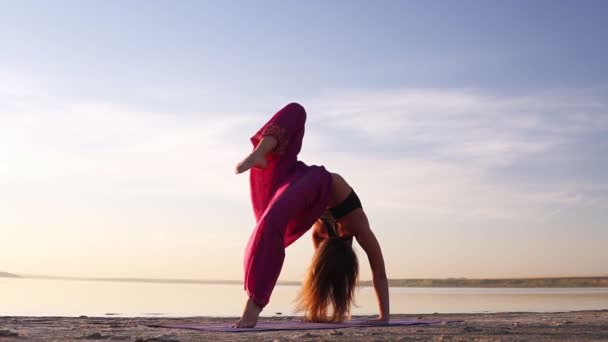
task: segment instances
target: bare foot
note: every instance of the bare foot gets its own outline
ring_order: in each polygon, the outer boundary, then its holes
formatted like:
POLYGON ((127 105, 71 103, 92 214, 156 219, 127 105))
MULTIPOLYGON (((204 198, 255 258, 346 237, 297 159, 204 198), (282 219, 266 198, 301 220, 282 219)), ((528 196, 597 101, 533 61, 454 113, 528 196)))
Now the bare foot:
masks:
POLYGON ((263 169, 267 167, 267 162, 265 156, 255 152, 253 152, 242 161, 236 166, 236 173, 239 174, 244 172, 248 170, 253 167, 263 169))
POLYGON ((258 306, 252 299, 248 299, 242 317, 236 322, 231 325, 232 328, 253 328, 257 323, 257 321, 262 310, 262 307, 258 306))

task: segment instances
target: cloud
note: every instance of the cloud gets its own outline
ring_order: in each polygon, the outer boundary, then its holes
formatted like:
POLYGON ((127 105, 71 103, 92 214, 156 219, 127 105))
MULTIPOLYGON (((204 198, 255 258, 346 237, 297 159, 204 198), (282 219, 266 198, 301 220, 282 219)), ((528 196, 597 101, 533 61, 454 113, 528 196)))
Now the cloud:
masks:
POLYGON ((582 135, 608 131, 608 106, 605 101, 589 95, 562 93, 542 93, 523 96, 499 96, 471 90, 433 89, 394 89, 390 90, 361 90, 332 92, 311 101, 306 107, 317 116, 316 122, 331 129, 343 131, 345 135, 358 137, 373 144, 394 145, 396 156, 408 156, 409 146, 423 149, 428 159, 452 160, 489 166, 513 163, 519 158, 547 152, 582 135))
MULTIPOLYGON (((556 151, 570 140, 586 134, 608 130, 606 107, 603 102, 581 96, 568 97, 563 94, 544 94, 521 97, 502 97, 466 90, 420 89, 397 89, 380 91, 343 91, 305 100, 309 121, 304 158, 311 157, 354 176, 363 187, 373 184, 370 195, 374 204, 417 211, 422 214, 444 213, 450 215, 504 219, 542 217, 538 212, 566 205, 605 206, 604 194, 585 187, 584 179, 543 187, 494 179, 490 172, 493 168, 556 151), (338 131, 340 139, 359 142, 353 153, 344 153, 320 131, 338 131), (365 147, 376 144, 393 152, 378 155, 365 147), (411 144, 421 151, 411 154, 411 144)), ((0 94, 18 112, 11 112, 5 108, 1 111, 4 167, 2 171, 4 185, 16 192, 33 185, 78 192, 85 185, 89 193, 128 193, 149 196, 199 196, 203 190, 206 198, 242 199, 246 181, 230 179, 234 164, 251 148, 247 137, 273 113, 229 112, 203 112, 196 115, 147 111, 103 102, 69 101, 52 97, 34 87, 20 93, 17 88, 0 94)))

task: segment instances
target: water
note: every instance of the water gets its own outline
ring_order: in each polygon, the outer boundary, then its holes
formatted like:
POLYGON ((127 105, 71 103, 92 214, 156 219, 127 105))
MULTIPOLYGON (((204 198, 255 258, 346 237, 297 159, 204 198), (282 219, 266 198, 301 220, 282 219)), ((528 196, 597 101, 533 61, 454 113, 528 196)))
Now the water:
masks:
MULTIPOLYGON (((0 278, 0 315, 39 316, 104 316, 109 315, 126 316, 239 316, 246 297, 241 285, 136 283, 0 278)), ((525 289, 503 288, 391 288, 391 313, 467 313, 521 311, 548 312, 562 311, 608 309, 608 288, 541 288, 525 289)), ((293 301, 299 288, 295 286, 278 286, 273 293, 270 303, 263 312, 262 316, 272 316, 279 312, 285 315, 293 315, 293 301)), ((377 314, 377 306, 373 288, 360 288, 357 293, 358 307, 354 308, 353 314, 377 314)))

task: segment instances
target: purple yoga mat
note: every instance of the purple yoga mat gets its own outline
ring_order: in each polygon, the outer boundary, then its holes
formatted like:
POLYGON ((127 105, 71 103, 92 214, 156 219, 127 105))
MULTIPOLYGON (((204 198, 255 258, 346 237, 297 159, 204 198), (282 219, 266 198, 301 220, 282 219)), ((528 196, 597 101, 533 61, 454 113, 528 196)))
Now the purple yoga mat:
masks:
POLYGON ((381 327, 392 326, 425 325, 434 324, 464 322, 459 320, 446 321, 436 320, 391 320, 388 324, 384 325, 370 324, 363 320, 353 320, 342 323, 311 323, 295 320, 290 320, 286 321, 264 322, 258 322, 255 328, 231 328, 229 323, 225 323, 220 325, 214 324, 172 324, 146 325, 149 327, 171 328, 178 329, 188 329, 213 332, 241 332, 264 331, 299 330, 339 329, 344 328, 364 327, 383 326, 381 327))

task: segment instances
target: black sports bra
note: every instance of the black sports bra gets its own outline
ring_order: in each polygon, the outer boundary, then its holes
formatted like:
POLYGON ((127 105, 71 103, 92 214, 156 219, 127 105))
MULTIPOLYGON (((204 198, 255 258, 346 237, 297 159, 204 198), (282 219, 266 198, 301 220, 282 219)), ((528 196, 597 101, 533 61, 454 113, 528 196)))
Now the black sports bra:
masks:
POLYGON ((333 207, 329 208, 329 210, 334 219, 337 220, 345 216, 354 210, 362 207, 361 201, 355 192, 352 189, 351 192, 347 198, 337 205, 333 207))
MULTIPOLYGON (((336 227, 336 221, 345 216, 354 210, 362 207, 360 200, 353 189, 347 198, 343 201, 337 205, 328 209, 320 218, 324 224, 327 230, 328 236, 331 237, 340 238, 338 234, 336 227)), ((350 237, 341 238, 341 239, 346 240, 352 240, 352 236, 350 237)))

